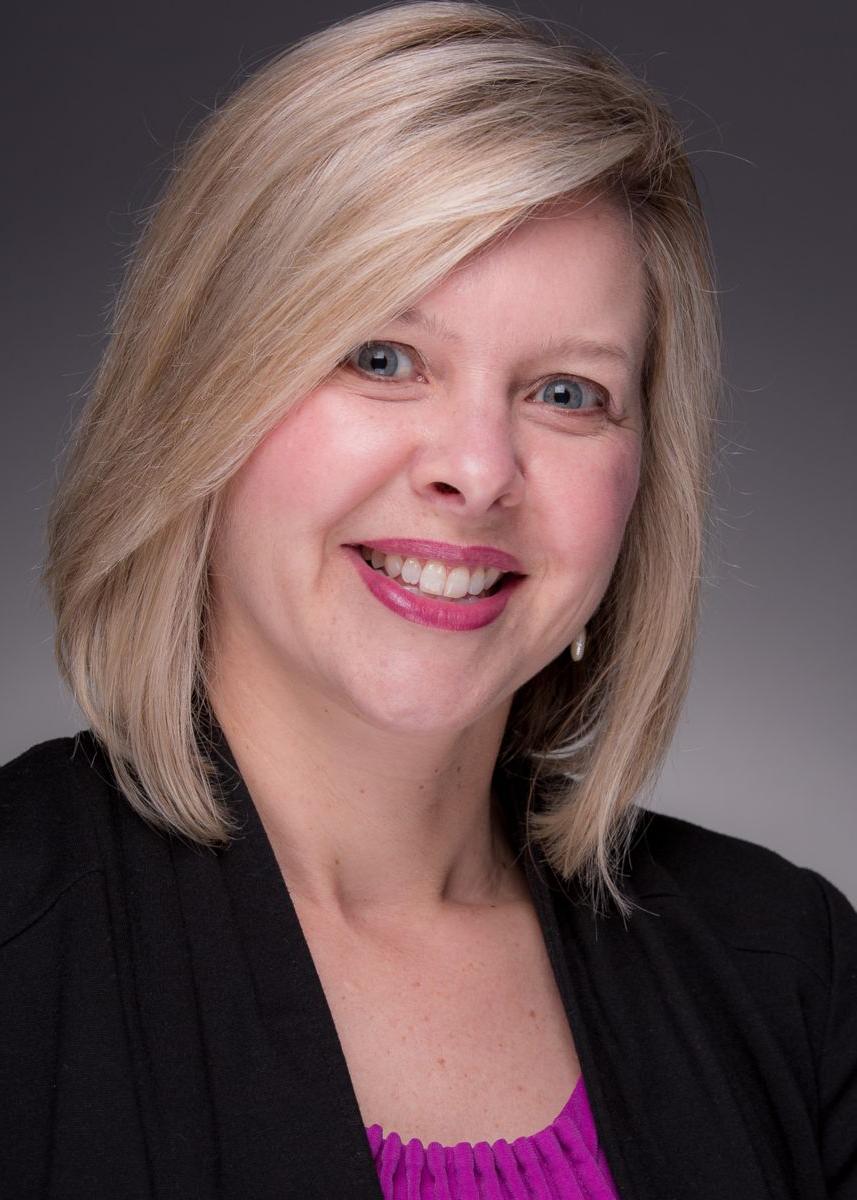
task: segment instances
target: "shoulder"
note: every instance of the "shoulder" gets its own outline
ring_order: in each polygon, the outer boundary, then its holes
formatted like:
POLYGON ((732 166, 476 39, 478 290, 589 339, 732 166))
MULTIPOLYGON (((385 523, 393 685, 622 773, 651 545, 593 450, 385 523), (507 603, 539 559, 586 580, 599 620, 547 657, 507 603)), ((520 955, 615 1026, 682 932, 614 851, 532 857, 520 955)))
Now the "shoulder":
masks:
MULTIPOLYGON (((822 875, 752 841, 714 831, 685 820, 644 810, 631 850, 629 876, 638 906, 630 919, 641 916, 644 930, 660 924, 662 936, 691 975, 701 957, 717 968, 714 974, 722 983, 718 1004, 730 996, 737 999, 742 1039, 763 1026, 766 1040, 758 1043, 758 1062, 771 1062, 771 1045, 778 1047, 783 1068, 803 1081, 807 1096, 823 1122, 821 1153, 830 1196, 857 1196, 857 1159, 854 1154, 854 1130, 857 1126, 857 911, 839 888, 822 875), (755 1009, 747 1007, 747 997, 753 997, 755 1009)), ((780 1071, 773 1089, 779 1089, 784 1075, 780 1071)))
POLYGON ((796 958, 822 978, 829 980, 835 955, 857 957, 857 912, 843 893, 823 875, 753 841, 717 831, 680 818, 643 809, 632 845, 630 875, 635 893, 643 907, 656 896, 675 896, 719 937, 736 948, 778 953, 796 958))
POLYGON ((0 877, 4 882, 0 895, 0 943, 32 923, 80 879, 101 868, 96 823, 97 816, 110 789, 108 769, 91 734, 87 730, 72 737, 56 738, 34 745, 0 768, 0 877))

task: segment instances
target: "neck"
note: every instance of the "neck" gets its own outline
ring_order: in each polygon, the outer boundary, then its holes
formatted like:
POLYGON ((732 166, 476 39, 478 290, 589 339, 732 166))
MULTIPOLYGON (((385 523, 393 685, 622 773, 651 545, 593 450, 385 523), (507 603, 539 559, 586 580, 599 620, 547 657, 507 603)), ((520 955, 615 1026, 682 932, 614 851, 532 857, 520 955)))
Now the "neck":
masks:
POLYGON ((497 797, 492 795, 492 777, 509 709, 509 701, 468 729, 407 735, 374 726, 293 679, 275 683, 256 672, 238 674, 222 663, 209 693, 212 710, 224 734, 268 836, 293 899, 350 924, 382 924, 416 912, 437 916, 493 907, 525 898, 528 886, 504 830, 497 797))

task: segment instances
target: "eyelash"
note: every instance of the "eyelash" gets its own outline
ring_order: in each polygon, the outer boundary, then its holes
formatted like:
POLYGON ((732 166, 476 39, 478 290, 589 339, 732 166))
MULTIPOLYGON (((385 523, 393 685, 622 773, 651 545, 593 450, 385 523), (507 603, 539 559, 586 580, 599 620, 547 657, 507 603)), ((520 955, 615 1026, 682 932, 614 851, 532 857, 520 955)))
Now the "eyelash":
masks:
MULTIPOLYGON (((575 409, 545 404, 544 407, 563 413, 581 414, 585 412, 610 414, 612 407, 611 395, 606 388, 592 380, 573 374, 559 374, 547 377, 538 383, 536 388, 537 392, 554 382, 569 381, 586 384, 593 388, 602 401, 601 405, 586 409, 575 409)), ((391 341, 367 341, 356 347, 343 361, 341 365, 350 366, 363 378, 376 380, 385 385, 411 382, 371 374, 356 364, 356 357, 367 347, 390 347, 404 352, 414 363, 414 369, 418 370, 417 363, 423 361, 414 349, 406 345, 391 341)))

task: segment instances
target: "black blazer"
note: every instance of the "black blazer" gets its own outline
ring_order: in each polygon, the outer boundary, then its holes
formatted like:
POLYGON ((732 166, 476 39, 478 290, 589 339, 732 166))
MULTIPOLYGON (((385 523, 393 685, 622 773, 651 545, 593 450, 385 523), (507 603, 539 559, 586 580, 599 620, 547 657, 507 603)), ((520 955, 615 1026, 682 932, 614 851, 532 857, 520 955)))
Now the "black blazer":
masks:
MULTIPOLYGON (((95 740, 89 733, 39 744, 0 771, 0 1193, 4 1199, 211 1200, 378 1200, 381 1194, 363 1123, 325 996, 267 836, 221 734, 221 777, 245 831, 226 851, 207 851, 151 829, 118 794, 95 740)), ((622 1200, 857 1200, 857 912, 826 879, 756 845, 646 810, 626 864, 625 890, 639 906, 626 924, 616 913, 596 918, 538 859, 523 861, 578 1052, 600 1140, 622 1200)), ((515 784, 504 776, 504 795, 514 806, 515 784)))

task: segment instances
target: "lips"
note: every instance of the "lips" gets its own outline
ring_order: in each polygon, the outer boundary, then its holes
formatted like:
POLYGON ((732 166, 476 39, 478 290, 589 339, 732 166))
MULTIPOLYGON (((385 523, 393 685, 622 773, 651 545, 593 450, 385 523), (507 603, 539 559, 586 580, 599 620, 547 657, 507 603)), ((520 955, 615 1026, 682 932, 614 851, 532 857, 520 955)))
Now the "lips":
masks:
MULTIPOLYGON (((460 632, 478 629, 494 621, 500 616, 514 591, 524 581, 522 576, 511 573, 504 576, 497 591, 466 604, 457 600, 429 597, 414 589, 404 587, 381 571, 377 571, 367 564, 359 550, 347 545, 344 550, 371 593, 387 608, 399 616, 414 623, 443 630, 460 632)), ((410 542, 410 546, 427 544, 410 542)))

